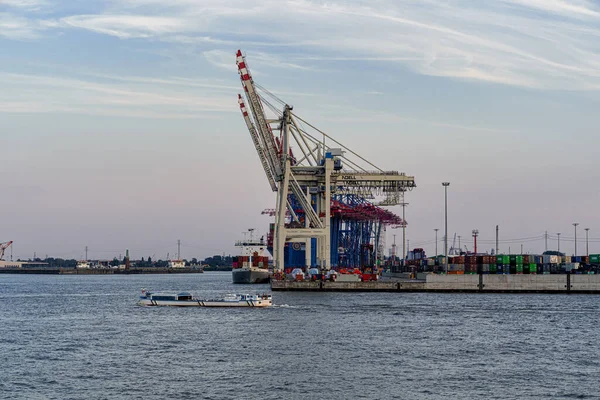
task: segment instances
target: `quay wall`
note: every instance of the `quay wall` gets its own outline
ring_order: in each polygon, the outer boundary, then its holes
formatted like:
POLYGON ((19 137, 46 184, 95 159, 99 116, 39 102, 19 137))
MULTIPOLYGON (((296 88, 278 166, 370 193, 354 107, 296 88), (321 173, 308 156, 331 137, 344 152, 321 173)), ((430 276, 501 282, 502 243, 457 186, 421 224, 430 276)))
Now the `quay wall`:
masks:
POLYGON ((452 292, 493 293, 581 293, 600 294, 600 275, 551 274, 537 275, 507 275, 485 274, 447 275, 428 274, 424 280, 384 280, 368 282, 349 282, 275 281, 271 282, 272 291, 339 291, 382 292, 452 292))

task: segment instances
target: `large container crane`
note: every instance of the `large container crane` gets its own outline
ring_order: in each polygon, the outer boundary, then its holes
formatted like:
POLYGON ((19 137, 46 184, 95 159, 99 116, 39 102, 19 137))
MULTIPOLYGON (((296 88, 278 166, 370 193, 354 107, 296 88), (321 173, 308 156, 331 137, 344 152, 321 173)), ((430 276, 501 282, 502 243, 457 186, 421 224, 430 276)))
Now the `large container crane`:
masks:
POLYGON ((345 258, 351 253, 354 260, 360 260, 360 256, 351 252, 363 248, 378 249, 378 241, 382 233, 381 226, 387 224, 398 225, 406 222, 378 205, 399 205, 403 200, 405 191, 415 188, 414 177, 395 171, 384 171, 297 115, 290 106, 263 89, 265 93, 284 105, 281 111, 271 105, 267 99, 259 94, 242 52, 238 49, 236 62, 250 111, 247 112, 242 96, 238 94, 238 102, 262 165, 273 191, 277 192, 273 241, 274 268, 278 271, 284 270, 284 251, 286 242, 305 242, 306 266, 312 266, 312 244, 316 243, 316 264, 326 271, 337 261, 338 243, 348 242, 349 249, 344 249, 345 258), (276 118, 266 118, 263 102, 276 114, 276 118), (377 204, 367 201, 377 196, 384 198, 377 204), (335 227, 333 234, 336 240, 332 243, 332 219, 335 227), (296 149, 297 155, 291 153, 292 146, 296 149), (376 242, 374 246, 368 242, 373 238, 376 242), (273 131, 279 131, 279 137, 274 136, 273 131), (289 218, 296 222, 291 225, 289 218))

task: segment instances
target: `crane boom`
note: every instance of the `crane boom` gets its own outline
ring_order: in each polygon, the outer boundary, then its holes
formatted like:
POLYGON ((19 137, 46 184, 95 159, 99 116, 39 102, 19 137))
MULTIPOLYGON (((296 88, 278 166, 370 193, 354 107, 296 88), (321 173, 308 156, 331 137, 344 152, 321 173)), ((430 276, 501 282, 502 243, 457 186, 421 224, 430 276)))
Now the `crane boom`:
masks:
POLYGON ((10 247, 13 242, 14 241, 8 241, 10 242, 6 242, 0 243, 0 260, 2 260, 4 255, 5 250, 9 247, 10 247))
POLYGON ((272 191, 276 192, 278 188, 274 178, 272 169, 270 167, 263 148, 261 144, 260 139, 257 132, 255 127, 250 118, 246 109, 242 96, 238 94, 238 102, 245 121, 262 165, 265 172, 270 185, 272 189, 272 191))
POLYGON ((250 108, 256 123, 256 127, 265 147, 267 158, 271 166, 276 181, 280 181, 283 174, 283 167, 278 155, 279 154, 271 128, 267 121, 262 104, 254 86, 251 75, 246 65, 245 59, 239 49, 236 54, 236 62, 242 83, 245 90, 250 108))

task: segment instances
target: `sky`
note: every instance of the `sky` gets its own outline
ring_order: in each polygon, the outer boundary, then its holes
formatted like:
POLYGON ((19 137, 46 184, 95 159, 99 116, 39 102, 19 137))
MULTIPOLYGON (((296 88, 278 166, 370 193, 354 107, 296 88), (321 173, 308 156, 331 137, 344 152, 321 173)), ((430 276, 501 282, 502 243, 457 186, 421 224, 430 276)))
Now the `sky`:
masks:
MULTIPOLYGON (((233 244, 249 227, 265 233, 271 218, 260 213, 276 204, 236 101, 242 90, 235 62, 236 49, 243 50, 256 82, 294 106, 295 112, 384 170, 396 170, 414 176, 417 187, 406 195, 407 240, 433 255, 437 228, 440 254, 444 227, 444 193, 441 182, 448 181, 448 232, 451 245, 455 234, 472 250, 471 230, 479 229, 479 251, 494 248, 495 226, 500 225, 500 252, 542 252, 545 248, 544 233, 549 232, 548 249, 557 249, 556 233, 561 232, 561 252, 574 253, 574 222, 578 222, 578 254, 585 254, 585 230, 589 228, 589 253, 600 253, 600 155, 600 2, 596 0, 373 0, 369 1, 175 0, 0 0, 0 242, 14 240, 13 257, 48 256, 82 258, 87 245, 90 258, 113 258, 130 249, 132 257, 173 258, 180 238, 182 258, 202 258, 215 254, 238 254, 233 244)), ((386 244, 401 243, 401 230, 387 229, 386 244)), ((400 206, 389 208, 400 215, 400 206)))

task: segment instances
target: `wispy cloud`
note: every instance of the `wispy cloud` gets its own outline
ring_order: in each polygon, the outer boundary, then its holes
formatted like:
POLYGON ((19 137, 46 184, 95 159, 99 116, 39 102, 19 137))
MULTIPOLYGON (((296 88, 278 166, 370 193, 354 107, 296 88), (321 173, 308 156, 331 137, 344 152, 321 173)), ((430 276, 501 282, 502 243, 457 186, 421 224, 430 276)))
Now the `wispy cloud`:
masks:
POLYGON ((115 36, 122 38, 148 38, 176 32, 184 30, 185 22, 181 19, 156 16, 122 15, 78 15, 62 18, 60 21, 63 25, 77 28, 81 28, 104 34, 115 36))
POLYGON ((4 87, 0 97, 0 112, 11 113, 80 113, 84 114, 160 118, 196 118, 205 117, 207 112, 237 112, 236 105, 231 95, 220 94, 210 90, 204 90, 201 95, 191 90, 183 90, 177 79, 163 80, 132 78, 104 76, 104 82, 51 76, 8 73, 0 73, 0 83, 4 87))
POLYGON ((4 37, 13 40, 34 40, 39 38, 41 32, 48 28, 47 27, 44 21, 31 20, 27 18, 10 13, 0 13, 0 38, 4 37))
POLYGON ((0 0, 0 5, 31 11, 37 11, 48 6, 49 5, 47 0, 0 0))
POLYGON ((557 15, 572 18, 600 18, 600 6, 591 1, 583 0, 510 0, 503 0, 504 2, 524 7, 525 8, 533 8, 557 15))
MULTIPOLYGON (((254 0, 232 0, 226 3, 215 0, 174 0, 167 2, 160 0, 106 0, 104 14, 89 14, 58 17, 54 21, 34 20, 11 14, 0 14, 0 35, 14 39, 33 39, 40 36, 40 32, 51 27, 84 29, 100 34, 126 39, 146 39, 196 49, 213 65, 235 72, 231 52, 239 46, 252 51, 253 65, 259 69, 282 68, 302 70, 320 69, 320 62, 366 61, 387 63, 391 66, 407 67, 420 74, 540 89, 600 90, 600 52, 597 44, 600 37, 600 4, 590 0, 504 0, 474 3, 466 0, 415 0, 366 2, 361 0, 341 2, 254 0)), ((3 0, 5 4, 25 9, 39 7, 47 2, 40 0, 3 0)))
POLYGON ((232 47, 238 44, 253 49, 254 64, 263 62, 267 66, 301 69, 316 68, 319 61, 352 60, 379 61, 406 66, 421 74, 542 89, 599 90, 600 80, 597 66, 600 57, 598 47, 600 8, 597 3, 585 0, 503 0, 491 3, 461 0, 391 1, 366 2, 360 1, 323 3, 315 1, 234 0, 230 2, 207 0, 200 2, 189 0, 125 0, 108 3, 107 15, 80 15, 61 18, 61 24, 121 38, 146 38, 182 44, 206 46, 204 55, 212 64, 231 70, 230 59, 226 59, 232 47), (310 66, 294 59, 314 61, 310 66), (283 48, 286 59, 281 58, 283 48))

